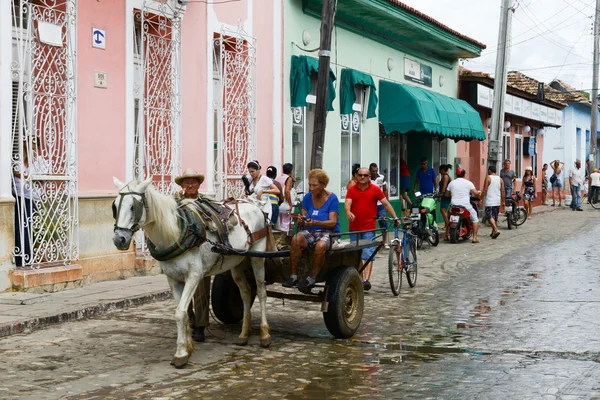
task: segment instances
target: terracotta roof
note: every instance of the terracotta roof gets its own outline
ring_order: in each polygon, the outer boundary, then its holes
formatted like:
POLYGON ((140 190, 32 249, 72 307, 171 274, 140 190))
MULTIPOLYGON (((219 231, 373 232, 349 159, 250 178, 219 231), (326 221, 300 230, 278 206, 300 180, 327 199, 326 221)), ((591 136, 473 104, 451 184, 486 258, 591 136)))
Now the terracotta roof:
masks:
MULTIPOLYGON (((507 85, 514 88, 530 94, 534 96, 537 96, 539 81, 524 74, 518 71, 509 71, 507 77, 507 85)), ((564 93, 554 88, 547 84, 544 84, 544 97, 548 100, 566 105, 567 100, 564 93)))
POLYGON ((563 101, 570 102, 577 102, 591 104, 589 97, 584 94, 584 92, 578 90, 566 83, 557 79, 552 81, 549 85, 553 88, 560 92, 560 95, 562 95, 563 101))
MULTIPOLYGON (((510 71, 507 76, 507 92, 524 98, 528 98, 535 101, 535 97, 537 97, 538 82, 536 79, 529 77, 518 71, 510 71)), ((555 107, 557 105, 567 106, 567 102, 575 100, 570 100, 569 93, 565 93, 556 89, 549 85, 544 84, 545 100, 554 104, 548 104, 555 107)), ((490 74, 482 72, 472 71, 459 65, 459 73, 460 77, 465 77, 473 79, 476 81, 481 80, 488 80, 487 84, 493 86, 494 78, 490 74)))
POLYGON ((476 45, 482 49, 486 49, 486 45, 478 41, 460 33, 454 30, 438 21, 427 15, 397 0, 386 0, 387 2, 407 11, 424 20, 431 23, 448 32, 456 36, 476 45))

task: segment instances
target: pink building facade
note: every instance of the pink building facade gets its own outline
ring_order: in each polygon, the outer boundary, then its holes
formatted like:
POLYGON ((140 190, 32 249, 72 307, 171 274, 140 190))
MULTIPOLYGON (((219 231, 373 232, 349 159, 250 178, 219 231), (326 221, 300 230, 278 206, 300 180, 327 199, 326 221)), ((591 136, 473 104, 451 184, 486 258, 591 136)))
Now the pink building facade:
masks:
POLYGON ((264 8, 264 3, 253 0, 219 4, 193 3, 183 5, 177 0, 12 0, 0 2, 0 222, 0 290, 59 290, 97 281, 159 271, 145 258, 142 240, 128 252, 118 252, 112 244, 113 219, 110 207, 116 193, 112 177, 125 181, 152 176, 155 186, 163 192, 175 192, 174 177, 189 166, 206 175, 201 191, 219 198, 241 193, 240 178, 249 159, 258 159, 264 166, 282 164, 282 8, 277 1, 264 8))

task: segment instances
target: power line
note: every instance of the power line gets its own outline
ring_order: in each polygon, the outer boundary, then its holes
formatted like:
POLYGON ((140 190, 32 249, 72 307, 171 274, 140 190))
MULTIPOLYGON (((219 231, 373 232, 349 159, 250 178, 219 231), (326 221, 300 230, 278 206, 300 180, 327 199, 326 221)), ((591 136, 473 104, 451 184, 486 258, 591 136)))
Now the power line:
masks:
MULTIPOLYGON (((563 65, 559 70, 555 78, 556 79, 562 70, 568 58, 575 46, 581 39, 585 33, 587 28, 585 26, 579 38, 571 48, 565 57, 563 61, 563 65)), ((581 54, 580 57, 582 56, 581 54)))
MULTIPOLYGON (((518 45, 532 40, 544 35, 546 33, 541 33, 528 38, 516 43, 512 43, 507 47, 513 47, 518 45)), ((487 50, 480 55, 480 57, 482 57, 490 55, 495 54, 495 52, 499 46, 496 46, 495 48, 487 50)), ((563 27, 559 29, 555 29, 555 32, 558 31, 572 27, 573 26, 582 23, 578 20, 571 24, 563 27)), ((511 40, 513 40, 517 37, 521 36, 524 34, 519 34, 512 38, 511 40)), ((522 23, 524 22, 518 21, 522 23)), ((559 22, 559 24, 557 26, 561 24, 559 22)), ((527 33, 529 32, 524 32, 527 33)))

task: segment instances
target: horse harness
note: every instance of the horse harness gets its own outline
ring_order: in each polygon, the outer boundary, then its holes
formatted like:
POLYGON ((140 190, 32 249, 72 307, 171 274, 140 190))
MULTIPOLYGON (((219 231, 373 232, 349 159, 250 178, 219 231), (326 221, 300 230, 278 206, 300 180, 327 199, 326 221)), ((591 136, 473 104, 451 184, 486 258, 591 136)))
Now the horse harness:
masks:
MULTIPOLYGON (((148 249, 153 258, 159 261, 165 261, 180 256, 193 247, 198 247, 207 241, 216 247, 242 254, 244 250, 237 250, 232 247, 228 237, 229 231, 228 222, 234 213, 239 222, 245 230, 248 238, 246 243, 250 248, 254 242, 268 235, 268 224, 265 217, 265 227, 255 232, 251 232, 247 224, 241 217, 238 205, 238 200, 234 198, 229 198, 220 203, 200 196, 193 204, 195 209, 191 209, 186 206, 179 206, 177 210, 177 217, 181 233, 179 239, 171 246, 165 249, 157 249, 150 239, 146 238, 148 249), (219 243, 209 240, 206 235, 206 228, 219 236, 219 243), (229 206, 234 205, 235 209, 229 206)), ((148 206, 145 193, 128 191, 119 193, 119 204, 117 208, 116 199, 112 206, 113 216, 115 220, 114 229, 130 230, 133 234, 141 228, 140 223, 144 209, 148 212, 148 206), (141 201, 134 197, 132 208, 134 219, 132 228, 123 228, 118 226, 118 218, 120 214, 123 198, 126 194, 140 196, 141 201)))

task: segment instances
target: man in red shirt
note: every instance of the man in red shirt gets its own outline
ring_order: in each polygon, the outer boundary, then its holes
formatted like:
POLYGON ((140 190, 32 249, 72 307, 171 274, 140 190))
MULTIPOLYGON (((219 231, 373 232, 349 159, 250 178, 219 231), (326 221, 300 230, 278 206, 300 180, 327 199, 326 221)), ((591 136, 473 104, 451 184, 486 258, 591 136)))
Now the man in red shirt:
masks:
POLYGON ((412 203, 407 193, 410 187, 410 171, 408 166, 405 160, 402 157, 400 160, 400 184, 401 198, 405 201, 404 208, 406 210, 408 210, 408 214, 410 214, 410 210, 412 206, 412 203))
MULTIPOLYGON (((358 237, 354 236, 352 240, 362 239, 369 240, 375 240, 375 234, 372 230, 376 229, 377 207, 377 201, 380 201, 386 210, 393 218, 397 218, 396 214, 391 205, 379 187, 371 183, 369 171, 367 168, 360 168, 357 173, 358 183, 348 189, 346 196, 344 207, 347 217, 350 223, 349 226, 350 231, 371 231, 367 232, 357 233, 358 237)), ((363 272, 363 284, 364 290, 368 290, 372 287, 369 281, 372 270, 372 262, 369 262, 363 272)), ((363 262, 370 259, 375 250, 374 246, 369 248, 363 249, 361 259, 363 262)), ((397 225, 400 225, 400 221, 396 221, 397 225)))

